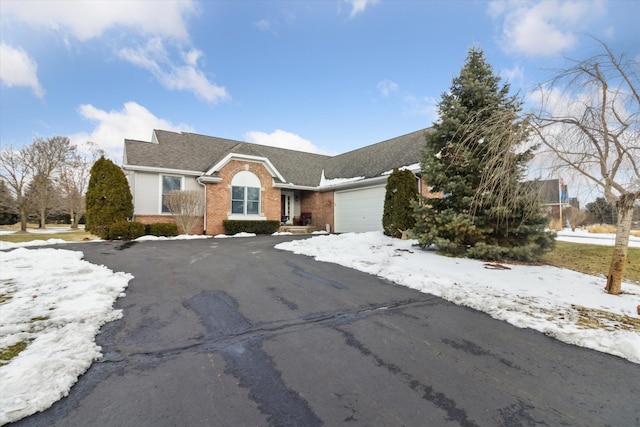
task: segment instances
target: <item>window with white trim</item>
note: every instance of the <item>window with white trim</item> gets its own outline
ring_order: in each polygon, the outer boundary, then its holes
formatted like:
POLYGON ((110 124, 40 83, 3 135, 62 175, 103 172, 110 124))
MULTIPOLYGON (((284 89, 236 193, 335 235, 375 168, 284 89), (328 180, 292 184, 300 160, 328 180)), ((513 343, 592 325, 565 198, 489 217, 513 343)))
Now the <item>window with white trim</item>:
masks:
POLYGON ((261 186, 259 178, 250 171, 241 171, 234 176, 231 183, 232 187, 231 198, 231 203, 232 207, 231 212, 234 215, 259 215, 260 211, 260 192, 261 186))
POLYGON ((182 184, 182 177, 178 176, 163 175, 161 176, 162 182, 162 196, 161 213, 168 213, 170 212, 168 208, 165 203, 166 194, 172 191, 177 190, 181 190, 182 184))

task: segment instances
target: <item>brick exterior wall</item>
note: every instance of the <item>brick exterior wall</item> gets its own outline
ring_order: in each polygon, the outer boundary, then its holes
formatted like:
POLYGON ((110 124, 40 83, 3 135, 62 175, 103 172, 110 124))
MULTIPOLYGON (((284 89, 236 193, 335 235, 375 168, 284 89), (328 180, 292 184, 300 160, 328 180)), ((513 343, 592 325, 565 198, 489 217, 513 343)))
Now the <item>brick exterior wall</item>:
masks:
POLYGON ((332 191, 323 192, 305 191, 301 191, 300 198, 300 206, 301 212, 312 212, 312 221, 311 225, 315 226, 319 230, 325 230, 326 223, 330 225, 330 229, 333 233, 334 227, 334 192, 332 191))
MULTIPOLYGON (((135 215, 134 220, 141 223, 145 224, 162 223, 176 223, 174 217, 170 215, 135 215)), ((203 232, 204 217, 200 217, 194 226, 191 234, 202 234, 203 232)), ((184 230, 183 232, 178 225, 178 230, 179 234, 184 234, 184 230)))
POLYGON ((429 191, 429 187, 422 177, 420 177, 421 184, 420 188, 422 188, 420 192, 422 196, 429 198, 442 198, 442 194, 441 192, 433 193, 429 191))
POLYGON ((261 184, 260 205, 260 214, 265 216, 267 220, 275 220, 280 221, 281 216, 280 189, 273 187, 273 180, 271 175, 262 163, 232 160, 219 171, 219 175, 223 180, 218 183, 209 183, 206 185, 207 215, 206 234, 211 235, 222 234, 225 232, 222 221, 226 220, 231 213, 231 181, 236 174, 241 171, 249 171, 255 174, 259 179, 261 184))

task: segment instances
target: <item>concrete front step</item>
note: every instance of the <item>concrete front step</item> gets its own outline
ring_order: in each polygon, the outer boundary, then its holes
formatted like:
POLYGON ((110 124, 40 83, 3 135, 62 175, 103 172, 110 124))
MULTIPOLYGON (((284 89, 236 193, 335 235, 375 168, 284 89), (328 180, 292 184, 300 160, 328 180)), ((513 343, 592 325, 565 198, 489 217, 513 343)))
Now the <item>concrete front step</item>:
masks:
POLYGON ((294 226, 286 225, 280 227, 279 232, 289 232, 293 234, 309 234, 313 232, 316 228, 312 226, 294 226))

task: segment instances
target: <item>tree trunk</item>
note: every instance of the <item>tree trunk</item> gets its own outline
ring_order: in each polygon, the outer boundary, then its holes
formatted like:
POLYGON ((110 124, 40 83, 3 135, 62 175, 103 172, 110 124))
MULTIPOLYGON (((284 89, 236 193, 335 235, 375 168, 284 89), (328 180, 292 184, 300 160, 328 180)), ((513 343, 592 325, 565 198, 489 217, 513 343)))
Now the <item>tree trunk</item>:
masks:
POLYGON ((41 229, 45 229, 46 227, 46 210, 45 208, 41 208, 40 211, 40 223, 39 228, 41 229))
POLYGON ((27 230, 27 214, 26 209, 23 205, 21 208, 20 206, 20 212, 21 226, 20 231, 22 232, 26 232, 27 230))
POLYGON ((615 242, 609 272, 607 276, 606 292, 617 295, 621 293, 621 284, 627 263, 628 245, 630 235, 633 212, 633 205, 635 198, 630 194, 623 194, 617 203, 617 228, 615 242))
POLYGON ((75 218, 74 211, 72 207, 69 208, 70 222, 70 228, 72 229, 76 229, 78 228, 77 223, 75 220, 75 218))

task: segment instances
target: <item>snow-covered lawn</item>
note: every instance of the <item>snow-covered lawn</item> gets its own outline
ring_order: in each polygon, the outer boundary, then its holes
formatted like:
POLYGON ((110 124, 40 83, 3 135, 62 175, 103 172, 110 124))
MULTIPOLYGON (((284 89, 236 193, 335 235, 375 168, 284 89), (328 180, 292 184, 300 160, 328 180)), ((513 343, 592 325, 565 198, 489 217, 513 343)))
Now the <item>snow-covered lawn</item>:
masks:
MULTIPOLYGON (((530 327, 566 342, 613 354, 640 364, 640 318, 636 311, 640 301, 640 286, 623 283, 624 294, 616 297, 603 292, 604 279, 549 266, 497 265, 466 259, 447 258, 412 247, 413 242, 387 238, 381 233, 373 233, 329 235, 281 243, 276 248, 311 256, 321 261, 336 263, 386 278, 399 284, 440 296, 457 304, 470 306, 520 327, 530 327)), ((81 252, 50 248, 29 250, 20 247, 66 243, 58 238, 21 243, 0 242, 0 249, 16 249, 9 252, 0 252, 0 350, 21 342, 28 342, 27 348, 7 364, 0 366, 0 426, 45 409, 64 396, 90 364, 102 355, 94 339, 102 325, 121 316, 121 312, 112 308, 114 302, 123 292, 132 276, 83 261, 81 252)), ((576 239, 581 243, 613 244, 612 237, 562 231, 558 240, 576 239)), ((170 240, 145 235, 137 240, 170 240)), ((171 239, 205 238, 207 236, 179 236, 171 239)), ((633 237, 630 246, 640 247, 640 239, 633 237)), ((250 237, 242 234, 234 237, 250 237)))
POLYGON ((92 264, 83 260, 81 252, 47 248, 35 251, 21 248, 8 252, 0 252, 0 349, 4 350, 19 343, 27 343, 26 348, 8 363, 0 365, 0 425, 16 420, 47 408, 66 394, 79 376, 87 370, 93 361, 101 357, 101 348, 95 344, 95 337, 103 324, 121 317, 122 313, 112 307, 115 300, 122 295, 133 276, 123 273, 115 273, 105 267, 92 264))

